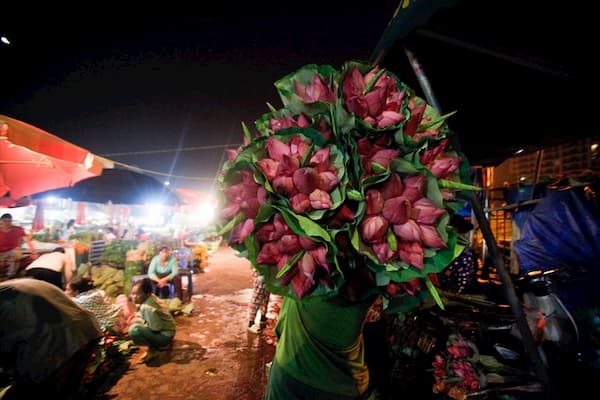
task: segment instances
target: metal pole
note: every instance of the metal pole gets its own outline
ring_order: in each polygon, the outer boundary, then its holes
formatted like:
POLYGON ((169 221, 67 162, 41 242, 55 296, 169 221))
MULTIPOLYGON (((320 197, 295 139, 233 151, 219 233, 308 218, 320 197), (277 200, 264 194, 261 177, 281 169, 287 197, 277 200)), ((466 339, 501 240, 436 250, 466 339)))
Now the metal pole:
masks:
MULTIPOLYGON (((541 358, 534 340, 515 290, 512 280, 506 269, 488 220, 485 215, 479 199, 473 191, 470 200, 473 212, 478 222, 492 260, 501 279, 507 300, 515 317, 518 329, 521 335, 524 347, 532 363, 536 374, 543 387, 547 399, 554 399, 554 393, 550 386, 550 378, 541 358)), ((441 114, 441 110, 426 76, 415 55, 407 49, 405 50, 414 72, 417 77, 425 95, 429 103, 441 114)), ((459 139, 455 134, 453 142, 459 145, 459 139)))

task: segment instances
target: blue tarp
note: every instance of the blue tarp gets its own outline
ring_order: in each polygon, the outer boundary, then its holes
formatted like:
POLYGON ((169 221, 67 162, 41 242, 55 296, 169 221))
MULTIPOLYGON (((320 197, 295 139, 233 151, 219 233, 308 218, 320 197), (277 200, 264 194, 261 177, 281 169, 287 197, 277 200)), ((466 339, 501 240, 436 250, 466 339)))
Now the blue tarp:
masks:
POLYGON ((514 242, 514 248, 519 260, 521 272, 526 273, 533 270, 547 270, 565 267, 581 267, 597 273, 600 268, 600 211, 594 199, 587 198, 583 187, 549 191, 546 196, 530 211, 522 223, 520 239, 514 242))

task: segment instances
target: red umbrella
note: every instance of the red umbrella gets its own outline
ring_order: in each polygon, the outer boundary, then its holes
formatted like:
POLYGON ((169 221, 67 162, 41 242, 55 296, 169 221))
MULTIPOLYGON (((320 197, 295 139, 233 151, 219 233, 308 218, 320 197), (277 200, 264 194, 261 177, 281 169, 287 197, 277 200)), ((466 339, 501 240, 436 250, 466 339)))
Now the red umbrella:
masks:
POLYGON ((90 152, 47 132, 21 121, 0 115, 0 197, 10 191, 10 197, 14 199, 52 189, 71 186, 80 180, 97 176, 102 172, 103 164, 90 152))
POLYGON ((36 201, 36 208, 33 221, 32 224, 32 230, 35 231, 43 230, 45 228, 44 219, 43 202, 41 201, 36 201))

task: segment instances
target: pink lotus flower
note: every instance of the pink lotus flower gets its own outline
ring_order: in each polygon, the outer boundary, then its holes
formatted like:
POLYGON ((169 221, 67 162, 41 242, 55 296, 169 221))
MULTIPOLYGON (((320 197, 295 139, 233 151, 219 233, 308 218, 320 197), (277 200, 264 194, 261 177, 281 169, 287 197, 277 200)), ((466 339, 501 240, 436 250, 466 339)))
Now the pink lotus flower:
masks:
POLYGON ((295 171, 293 177, 294 185, 300 193, 309 194, 311 193, 321 185, 321 177, 316 169, 309 167, 300 168, 295 171))
POLYGON ((385 200, 403 195, 405 189, 401 177, 396 173, 392 173, 389 178, 385 181, 380 190, 383 198, 385 200))
POLYGON ((360 223, 361 236, 364 241, 368 243, 377 243, 382 241, 386 232, 388 228, 388 221, 384 217, 380 216, 368 216, 360 223))
POLYGON ((376 255, 378 260, 382 263, 385 263, 389 261, 394 255, 394 253, 389 246, 387 242, 383 242, 381 243, 377 243, 373 244, 373 249, 376 255))
POLYGON ((429 165, 444 152, 449 140, 445 139, 440 141, 438 145, 432 148, 429 148, 420 154, 420 160, 423 165, 427 166, 429 165))
POLYGON ((432 201, 424 197, 413 203, 413 207, 418 211, 416 221, 419 224, 423 224, 432 225, 436 223, 440 216, 447 212, 443 209, 436 207, 432 201))
POLYGON ((281 237, 277 242, 277 247, 281 253, 290 254, 294 254, 301 250, 301 246, 297 235, 293 234, 286 234, 281 237))
POLYGON ((421 243, 421 231, 418 224, 413 220, 408 220, 406 223, 393 226, 393 230, 396 235, 401 239, 408 242, 417 242, 421 243))
POLYGON ((371 189, 366 192, 366 215, 373 215, 380 214, 383 210, 384 204, 384 200, 382 195, 380 191, 371 189))
POLYGON ((401 195, 407 198, 413 203, 417 201, 423 197, 425 191, 426 185, 425 175, 418 175, 411 177, 403 179, 404 189, 401 195))
POLYGON ((400 258, 411 265, 422 271, 424 267, 424 254, 422 246, 419 242, 398 242, 398 253, 400 258))
POLYGON ((310 201, 309 196, 303 193, 298 193, 291 198, 290 201, 292 208, 296 213, 300 214, 310 209, 311 205, 310 201))
POLYGON ((431 171, 435 177, 439 179, 447 177, 450 174, 458 169, 462 160, 460 157, 442 157, 434 160, 430 168, 431 171))
POLYGON ((246 219, 243 223, 236 225, 232 230, 230 237, 230 243, 243 243, 245 239, 254 229, 254 223, 253 219, 246 219))
POLYGON ((310 126, 310 120, 302 113, 295 117, 285 114, 280 119, 272 118, 269 119, 269 124, 270 130, 274 133, 280 130, 295 127, 301 128, 305 127, 310 126))
POLYGON ((270 242, 263 245, 259 252, 257 256, 257 263, 262 264, 276 264, 281 260, 282 254, 278 247, 276 242, 270 242))
POLYGON ((298 190, 294 184, 292 177, 286 176, 277 176, 272 182, 273 190, 277 193, 285 195, 290 197, 296 195, 298 192, 298 190))
POLYGON ((309 254, 313 257, 316 265, 321 267, 328 275, 330 272, 330 264, 326 257, 327 253, 327 248, 324 246, 318 246, 316 249, 310 250, 309 254))
POLYGON ((263 187, 257 184, 254 180, 251 173, 247 171, 241 171, 239 177, 241 182, 227 188, 224 193, 226 200, 226 204, 220 214, 225 218, 231 219, 241 211, 248 218, 255 218, 260 205, 266 202, 266 194, 263 187))
POLYGON ((333 208, 333 202, 329 193, 337 188, 340 183, 337 168, 331 164, 331 148, 327 147, 317 150, 310 158, 308 163, 310 166, 300 167, 300 162, 305 160, 312 147, 305 140, 301 135, 294 135, 287 143, 283 143, 276 137, 269 137, 266 141, 266 146, 269 157, 258 160, 256 164, 260 170, 271 184, 273 192, 284 196, 289 199, 292 209, 297 213, 306 213, 312 210, 329 209, 333 208))
POLYGON ((405 118, 404 115, 394 111, 383 111, 380 116, 377 120, 377 126, 380 128, 396 125, 405 118))
POLYGON ((421 122, 424 112, 427 104, 423 103, 411 109, 411 102, 409 102, 409 107, 411 110, 411 115, 404 128, 404 134, 413 137, 417 131, 417 128, 421 122))
POLYGON ((332 103, 336 102, 335 96, 331 89, 326 85, 324 83, 318 74, 314 74, 312 82, 305 85, 302 84, 297 81, 294 82, 295 93, 307 104, 318 102, 318 101, 332 103))
POLYGON ((404 197, 400 196, 389 199, 385 201, 383 211, 383 215, 389 223, 394 224, 403 224, 407 222, 410 216, 411 212, 411 205, 409 200, 404 197))
POLYGON ((373 69, 363 77, 358 68, 353 68, 346 76, 342 84, 342 91, 346 106, 348 110, 372 126, 378 129, 396 125, 405 118, 400 111, 405 92, 399 92, 394 78, 385 73, 381 74, 375 83, 367 93, 363 93, 366 87, 379 71, 378 68, 373 69))
POLYGON ((301 236, 299 236, 299 242, 301 246, 305 249, 309 249, 308 250, 317 248, 318 247, 318 243, 307 237, 301 236))
POLYGON ((447 244, 441 239, 437 230, 434 226, 426 225, 420 225, 421 233, 421 237, 423 245, 430 248, 446 248, 447 244))
POLYGON ((311 192, 309 196, 310 204, 313 209, 330 209, 333 205, 330 195, 324 191, 319 189, 315 189, 315 190, 311 192))

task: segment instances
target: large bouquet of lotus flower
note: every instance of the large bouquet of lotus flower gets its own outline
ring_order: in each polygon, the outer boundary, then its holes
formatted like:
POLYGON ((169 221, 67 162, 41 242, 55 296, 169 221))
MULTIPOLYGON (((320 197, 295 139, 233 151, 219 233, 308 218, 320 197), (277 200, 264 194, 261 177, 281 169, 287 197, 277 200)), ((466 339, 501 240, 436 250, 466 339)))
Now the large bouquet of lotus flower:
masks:
POLYGON ((246 143, 235 150, 230 150, 220 178, 223 200, 221 233, 265 278, 269 289, 273 292, 302 299, 314 296, 333 296, 346 287, 355 295, 368 291, 383 290, 392 297, 409 298, 428 292, 438 299, 431 276, 443 270, 459 252, 454 231, 448 224, 450 210, 463 205, 460 200, 466 191, 476 189, 466 183, 468 167, 465 157, 450 148, 447 138, 446 116, 441 116, 388 70, 357 62, 348 62, 339 71, 330 66, 308 65, 274 83, 285 107, 277 110, 269 104, 270 111, 255 122, 255 130, 243 125, 246 143))

